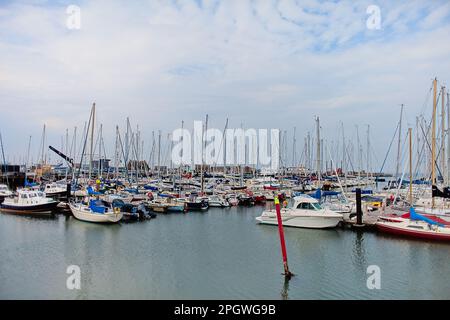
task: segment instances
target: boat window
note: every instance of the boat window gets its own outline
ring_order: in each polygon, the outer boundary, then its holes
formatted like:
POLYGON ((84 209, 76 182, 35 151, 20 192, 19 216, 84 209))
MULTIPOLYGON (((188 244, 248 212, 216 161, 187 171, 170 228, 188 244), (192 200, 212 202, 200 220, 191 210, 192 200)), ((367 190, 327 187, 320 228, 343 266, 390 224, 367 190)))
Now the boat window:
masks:
POLYGON ((302 202, 304 203, 300 203, 297 207, 297 209, 311 210, 315 210, 315 208, 312 204, 307 202, 302 202))
POLYGON ((321 210, 322 208, 322 206, 318 203, 313 203, 312 206, 317 210, 321 210))
POLYGON ((424 229, 423 226, 415 225, 408 225, 409 228, 422 229, 424 229))
POLYGON ((24 199, 28 198, 27 194, 21 194, 21 198, 24 199))

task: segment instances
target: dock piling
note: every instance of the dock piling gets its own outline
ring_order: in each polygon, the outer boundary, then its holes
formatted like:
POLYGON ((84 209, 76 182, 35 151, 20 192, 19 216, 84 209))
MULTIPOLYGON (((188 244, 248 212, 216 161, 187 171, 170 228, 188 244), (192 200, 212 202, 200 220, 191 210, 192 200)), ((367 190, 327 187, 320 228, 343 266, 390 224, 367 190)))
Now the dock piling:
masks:
POLYGON ((363 214, 362 210, 361 197, 361 190, 360 188, 356 188, 356 208, 357 212, 356 215, 357 221, 355 225, 354 223, 354 227, 363 227, 364 225, 362 219, 363 214))

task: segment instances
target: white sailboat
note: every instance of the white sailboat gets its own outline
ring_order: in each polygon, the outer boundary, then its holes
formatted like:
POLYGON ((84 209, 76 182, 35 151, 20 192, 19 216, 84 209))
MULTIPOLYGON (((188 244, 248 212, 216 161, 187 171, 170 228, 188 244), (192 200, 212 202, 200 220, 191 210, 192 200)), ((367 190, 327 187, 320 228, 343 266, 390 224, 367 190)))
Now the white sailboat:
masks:
POLYGON ((104 223, 114 223, 118 222, 122 219, 123 215, 119 208, 115 209, 98 204, 95 200, 90 200, 88 205, 81 203, 72 203, 69 205, 73 215, 76 219, 89 222, 104 223))
MULTIPOLYGON (((343 218, 343 215, 322 207, 316 199, 306 195, 294 197, 293 205, 289 208, 281 209, 281 218, 284 226, 319 229, 336 227, 343 218)), ((262 215, 256 218, 257 221, 264 224, 278 225, 276 210, 265 210, 262 215)))

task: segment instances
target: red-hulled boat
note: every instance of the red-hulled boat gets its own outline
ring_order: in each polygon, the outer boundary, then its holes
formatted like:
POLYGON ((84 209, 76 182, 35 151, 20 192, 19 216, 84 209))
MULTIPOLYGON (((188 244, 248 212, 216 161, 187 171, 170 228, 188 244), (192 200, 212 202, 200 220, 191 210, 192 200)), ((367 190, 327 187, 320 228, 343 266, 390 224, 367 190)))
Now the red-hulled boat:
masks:
POLYGON ((380 219, 376 224, 377 228, 379 231, 402 236, 421 239, 445 241, 450 241, 450 227, 418 214, 417 214, 412 207, 410 213, 410 218, 396 217, 388 216, 378 218, 380 219))

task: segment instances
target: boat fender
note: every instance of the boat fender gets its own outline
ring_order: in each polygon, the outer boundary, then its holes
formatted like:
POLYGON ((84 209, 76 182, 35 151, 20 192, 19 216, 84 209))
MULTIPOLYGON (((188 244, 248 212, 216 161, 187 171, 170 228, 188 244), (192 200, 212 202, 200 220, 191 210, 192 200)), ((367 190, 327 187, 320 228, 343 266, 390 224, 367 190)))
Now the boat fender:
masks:
POLYGON ((113 211, 114 211, 115 214, 119 214, 121 210, 120 209, 119 207, 114 207, 113 211))

